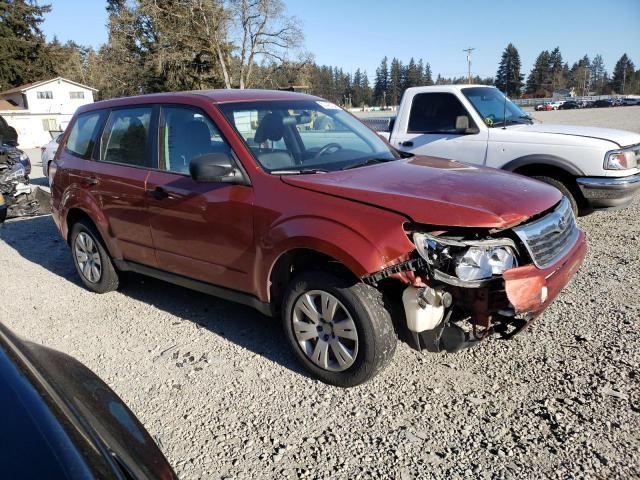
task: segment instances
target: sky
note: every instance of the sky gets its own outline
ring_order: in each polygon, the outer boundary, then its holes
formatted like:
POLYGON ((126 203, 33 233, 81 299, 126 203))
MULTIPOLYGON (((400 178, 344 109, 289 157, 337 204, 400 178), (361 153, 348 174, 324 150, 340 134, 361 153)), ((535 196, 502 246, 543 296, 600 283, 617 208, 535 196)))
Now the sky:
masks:
MULTIPOLYGON (((559 46, 564 60, 571 64, 587 53, 591 59, 598 53, 603 56, 607 70, 611 72, 617 60, 625 51, 640 69, 640 0, 536 0, 532 2, 500 0, 482 2, 474 0, 447 2, 440 0, 284 0, 289 14, 295 16, 301 21, 305 35, 305 49, 313 54, 317 63, 341 67, 348 72, 354 72, 357 67, 366 70, 371 81, 383 56, 396 57, 406 64, 413 57, 430 63, 434 77, 439 73, 446 77, 467 75, 466 48, 472 47, 472 73, 483 77, 495 75, 502 51, 510 41, 519 49, 523 73, 527 76, 539 52, 559 46)), ((73 40, 80 44, 97 47, 107 40, 105 0, 48 0, 53 9, 46 17, 43 29, 49 41, 55 34, 62 41, 73 40)))

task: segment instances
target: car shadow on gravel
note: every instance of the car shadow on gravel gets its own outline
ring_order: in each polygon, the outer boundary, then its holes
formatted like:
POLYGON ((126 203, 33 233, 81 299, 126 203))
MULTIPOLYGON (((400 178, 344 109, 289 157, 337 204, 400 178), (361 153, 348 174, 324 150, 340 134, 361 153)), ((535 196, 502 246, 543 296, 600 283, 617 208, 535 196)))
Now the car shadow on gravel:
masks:
MULTIPOLYGON (((180 319, 192 322, 200 328, 205 328, 213 333, 302 375, 308 376, 300 366, 287 346, 279 321, 265 316, 250 308, 155 279, 135 274, 129 274, 125 286, 120 289, 120 293, 136 300, 153 306, 180 319)), ((0 226, 0 242, 6 243, 25 259, 46 269, 55 275, 83 289, 73 263, 70 251, 58 232, 51 216, 40 216, 10 221, 0 226)))

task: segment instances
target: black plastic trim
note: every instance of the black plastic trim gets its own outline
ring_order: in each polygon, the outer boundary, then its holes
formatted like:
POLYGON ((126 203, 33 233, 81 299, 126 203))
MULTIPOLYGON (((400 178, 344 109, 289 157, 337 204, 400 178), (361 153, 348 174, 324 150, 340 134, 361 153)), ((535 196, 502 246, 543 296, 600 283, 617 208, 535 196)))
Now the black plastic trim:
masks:
POLYGON ((151 277, 200 292, 254 308, 264 315, 271 317, 273 313, 270 303, 263 302, 254 296, 243 292, 215 285, 190 278, 133 262, 129 262, 124 260, 114 259, 117 268, 122 271, 130 271, 151 277))
POLYGON ((551 155, 539 154, 533 154, 517 158, 509 162, 502 167, 503 170, 512 171, 525 166, 534 165, 543 165, 552 166, 563 170, 575 176, 584 176, 583 172, 563 158, 551 155))

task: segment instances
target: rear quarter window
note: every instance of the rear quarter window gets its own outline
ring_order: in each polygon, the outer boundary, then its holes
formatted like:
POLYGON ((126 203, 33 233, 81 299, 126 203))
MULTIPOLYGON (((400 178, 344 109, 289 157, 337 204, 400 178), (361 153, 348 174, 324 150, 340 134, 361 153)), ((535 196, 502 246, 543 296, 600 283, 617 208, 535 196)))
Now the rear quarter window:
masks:
POLYGON ((92 153, 98 131, 105 113, 98 110, 98 112, 91 112, 79 115, 74 124, 69 135, 66 145, 66 151, 76 156, 83 158, 89 158, 92 153))

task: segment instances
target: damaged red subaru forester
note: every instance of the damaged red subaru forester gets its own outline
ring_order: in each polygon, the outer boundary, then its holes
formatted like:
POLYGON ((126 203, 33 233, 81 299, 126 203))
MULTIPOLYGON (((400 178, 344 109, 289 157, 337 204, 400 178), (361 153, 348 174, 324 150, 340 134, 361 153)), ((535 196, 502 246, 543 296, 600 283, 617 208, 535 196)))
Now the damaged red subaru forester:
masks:
POLYGON ((344 110, 318 97, 287 92, 227 90, 152 95, 106 101, 81 107, 74 116, 52 165, 53 216, 70 249, 81 280, 92 291, 102 293, 117 289, 122 273, 134 271, 255 307, 264 314, 281 316, 286 339, 297 357, 314 376, 330 384, 349 388, 370 379, 391 360, 400 334, 418 350, 455 352, 494 334, 509 338, 542 312, 578 270, 586 253, 585 235, 577 226, 568 201, 555 188, 525 177, 448 160, 400 153, 344 110))

